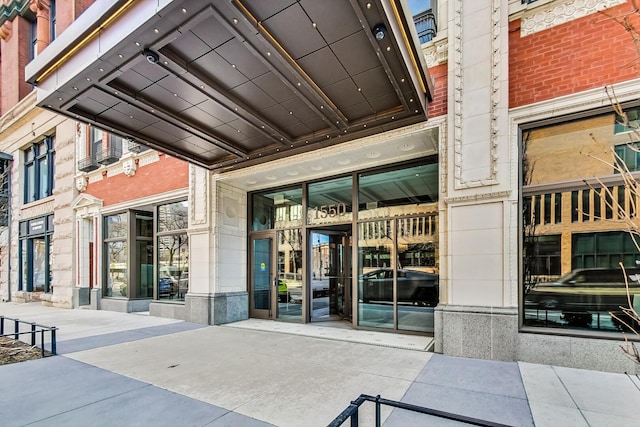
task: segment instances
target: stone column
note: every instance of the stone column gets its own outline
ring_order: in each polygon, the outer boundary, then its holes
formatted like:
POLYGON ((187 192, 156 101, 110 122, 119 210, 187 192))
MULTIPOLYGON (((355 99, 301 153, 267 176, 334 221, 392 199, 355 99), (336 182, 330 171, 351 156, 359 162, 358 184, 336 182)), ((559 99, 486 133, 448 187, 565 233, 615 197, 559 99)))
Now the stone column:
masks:
POLYGON ((443 297, 436 313, 436 351, 450 355, 514 361, 518 326, 517 305, 517 193, 511 186, 512 165, 510 144, 508 126, 508 0, 481 0, 475 1, 449 0, 449 43, 448 134, 441 161, 444 175, 442 192, 445 214, 442 219, 443 239, 447 242, 443 263, 443 297))
POLYGON ((246 289, 246 192, 236 189, 219 181, 207 170, 191 165, 190 170, 189 199, 189 246, 190 250, 189 263, 190 279, 188 292, 185 299, 185 320, 194 322, 209 324, 222 324, 248 318, 248 301, 246 289))

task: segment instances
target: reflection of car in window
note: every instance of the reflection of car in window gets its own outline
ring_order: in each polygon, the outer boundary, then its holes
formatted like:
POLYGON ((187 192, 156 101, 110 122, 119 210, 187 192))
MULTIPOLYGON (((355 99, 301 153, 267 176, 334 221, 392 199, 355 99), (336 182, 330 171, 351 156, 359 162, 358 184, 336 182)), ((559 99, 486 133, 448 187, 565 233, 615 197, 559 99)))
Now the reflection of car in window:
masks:
MULTIPOLYGON (((439 294, 438 275, 417 270, 399 269, 397 272, 397 303, 434 307, 439 303, 439 294)), ((389 302, 393 300, 393 270, 386 268, 372 271, 364 274, 360 278, 362 293, 362 299, 364 303, 389 302)))
MULTIPOLYGON (((621 306, 625 307, 629 305, 624 274, 621 268, 608 269, 602 268, 575 269, 555 281, 547 283, 539 283, 531 287, 529 291, 525 296, 525 307, 530 308, 535 308, 543 310, 553 310, 563 312, 564 320, 571 324, 584 326, 591 323, 592 317, 591 312, 612 312, 621 313, 621 306)), ((634 268, 625 269, 628 280, 630 296, 634 305, 640 303, 640 285, 636 279, 640 269, 634 268)))
POLYGON ((179 278, 181 274, 179 268, 175 266, 162 266, 159 268, 158 287, 158 293, 160 297, 171 297, 175 296, 179 289, 179 278))

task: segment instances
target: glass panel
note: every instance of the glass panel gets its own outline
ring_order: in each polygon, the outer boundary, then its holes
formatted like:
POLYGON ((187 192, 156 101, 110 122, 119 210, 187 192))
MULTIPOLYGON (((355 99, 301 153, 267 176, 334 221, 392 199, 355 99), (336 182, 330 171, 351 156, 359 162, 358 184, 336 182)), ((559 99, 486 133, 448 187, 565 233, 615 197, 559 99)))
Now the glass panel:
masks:
POLYGON ((45 292, 47 280, 46 274, 47 270, 47 250, 44 238, 41 239, 33 239, 33 291, 38 292, 45 292))
POLYGON ((42 157, 44 158, 39 159, 39 167, 40 175, 39 190, 38 199, 43 198, 48 196, 48 192, 49 178, 48 174, 49 172, 48 165, 48 161, 47 157, 42 157))
POLYGON ((19 290, 23 291, 29 290, 28 281, 28 258, 27 254, 28 240, 20 240, 19 244, 20 248, 19 250, 20 258, 20 277, 19 290))
POLYGON ((300 186, 295 188, 279 190, 274 192, 255 194, 252 195, 252 230, 255 231, 286 228, 302 226, 302 190, 300 186))
POLYGON ((393 240, 391 220, 380 220, 382 221, 367 222, 358 224, 358 322, 360 326, 366 326, 384 328, 394 328, 393 301, 393 273, 391 259, 393 240))
POLYGON ((146 237, 150 238, 153 237, 153 217, 151 213, 146 213, 136 212, 135 216, 136 220, 136 237, 146 237))
POLYGON ((113 215, 105 217, 105 238, 116 238, 127 237, 128 231, 128 226, 127 228, 128 220, 128 213, 120 213, 122 214, 113 215))
POLYGON ((270 238, 258 239, 253 240, 253 275, 252 273, 253 282, 251 299, 253 308, 259 310, 269 310, 271 306, 270 292, 271 288, 271 251, 272 243, 270 238))
POLYGON ((334 228, 325 232, 314 232, 310 233, 311 247, 311 257, 312 275, 310 288, 312 307, 311 317, 316 320, 324 318, 328 319, 332 317, 345 318, 351 317, 346 303, 350 298, 348 289, 351 285, 351 234, 350 230, 342 230, 334 228))
POLYGON ((128 250, 127 243, 123 241, 109 242, 105 243, 108 266, 107 275, 107 280, 105 292, 105 296, 109 297, 124 298, 128 298, 128 275, 127 258, 128 250))
POLYGON ((359 208, 358 219, 365 219, 421 213, 429 213, 437 210, 439 176, 437 163, 429 164, 379 173, 369 174, 361 174, 359 180, 359 208), (397 207, 391 211, 390 207, 397 207))
POLYGON ((309 225, 342 223, 352 221, 352 176, 308 184, 308 196, 307 219, 309 225))
MULTIPOLYGON (((158 206, 158 231, 160 232, 178 230, 186 230, 188 227, 188 201, 182 201, 174 203, 158 206)), ((149 229, 148 237, 152 235, 149 229)))
POLYGON ((276 232, 277 250, 278 298, 278 308, 277 317, 281 320, 285 320, 297 322, 302 322, 303 293, 302 266, 302 233, 301 229, 294 229, 292 230, 284 230, 276 232))
POLYGON ((26 166, 26 181, 25 185, 26 197, 26 202, 31 202, 36 200, 35 175, 35 165, 36 164, 32 163, 26 166))
POLYGON ((157 249, 158 255, 158 299, 165 300, 178 300, 183 301, 188 287, 188 238, 186 233, 158 237, 158 245, 157 249))
POLYGON ((153 244, 149 241, 136 241, 136 259, 135 263, 136 267, 136 286, 137 284, 136 294, 138 298, 153 298, 153 244))
POLYGON ((523 158, 522 175, 524 200, 538 192, 542 186, 554 188, 555 198, 564 197, 570 206, 555 209, 555 218, 559 213, 568 219, 571 214, 572 223, 547 222, 546 195, 544 206, 545 226, 523 226, 523 263, 522 292, 524 296, 524 325, 553 328, 619 332, 627 328, 610 314, 622 315, 620 307, 632 306, 640 309, 640 284, 631 280, 630 286, 631 302, 627 297, 623 273, 618 264, 623 262, 629 276, 640 274, 638 249, 631 243, 630 232, 637 191, 625 183, 621 171, 625 166, 634 171, 638 166, 638 154, 626 143, 636 144, 637 136, 632 133, 618 134, 614 132, 615 112, 569 120, 528 130, 522 142, 523 158), (606 182, 606 187, 595 189, 589 183, 606 182))
POLYGON ((433 225, 437 222, 438 216, 429 216, 397 219, 397 251, 398 267, 396 271, 397 281, 398 329, 425 332, 434 332, 434 308, 439 302, 438 236, 433 225))

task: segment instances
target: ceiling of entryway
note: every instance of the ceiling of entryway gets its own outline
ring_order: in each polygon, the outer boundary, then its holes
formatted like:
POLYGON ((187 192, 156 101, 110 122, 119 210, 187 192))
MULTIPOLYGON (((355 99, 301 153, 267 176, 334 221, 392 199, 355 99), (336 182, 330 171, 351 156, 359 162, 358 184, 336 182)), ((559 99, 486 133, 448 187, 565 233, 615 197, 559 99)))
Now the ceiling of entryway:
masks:
POLYGON ((38 101, 41 106, 87 122, 213 170, 226 171, 316 149, 425 121, 430 81, 405 1, 389 0, 270 0, 98 1, 26 69, 29 81, 39 86, 38 101), (385 34, 381 39, 375 38, 374 28, 385 34))

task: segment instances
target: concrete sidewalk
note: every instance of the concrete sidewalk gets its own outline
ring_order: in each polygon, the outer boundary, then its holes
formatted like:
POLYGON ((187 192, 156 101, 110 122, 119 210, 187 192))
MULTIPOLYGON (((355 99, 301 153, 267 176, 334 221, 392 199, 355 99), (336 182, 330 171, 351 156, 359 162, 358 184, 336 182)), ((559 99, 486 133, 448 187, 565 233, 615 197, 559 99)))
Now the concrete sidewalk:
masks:
MULTIPOLYGON (((246 321, 221 327, 200 325, 142 315, 85 310, 63 310, 32 304, 1 303, 0 314, 57 327, 60 356, 0 367, 0 423, 4 426, 40 425, 45 426, 267 426, 324 426, 363 393, 516 426, 638 426, 640 401, 640 380, 633 376, 522 363, 455 358, 427 352, 430 339, 392 334, 348 330, 310 325, 295 329, 277 322, 246 321)), ((460 424, 404 411, 383 409, 385 426, 460 424)), ((360 410, 361 425, 373 425, 373 404, 364 404, 360 410)))

